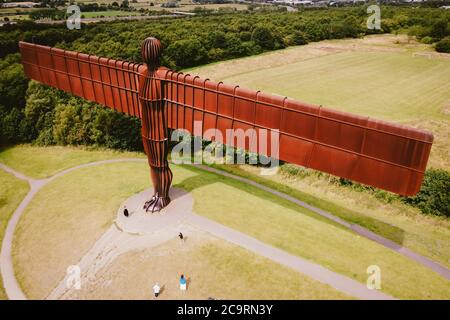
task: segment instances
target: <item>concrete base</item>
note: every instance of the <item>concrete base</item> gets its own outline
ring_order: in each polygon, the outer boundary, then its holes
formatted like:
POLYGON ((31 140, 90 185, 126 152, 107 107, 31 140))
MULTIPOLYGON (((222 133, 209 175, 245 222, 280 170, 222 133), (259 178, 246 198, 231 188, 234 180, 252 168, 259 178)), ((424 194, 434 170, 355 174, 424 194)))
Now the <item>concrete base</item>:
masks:
POLYGON ((153 233, 157 231, 168 227, 177 226, 183 223, 192 213, 194 200, 190 194, 178 188, 171 188, 169 195, 171 199, 170 204, 159 212, 147 212, 143 209, 144 203, 150 199, 154 190, 148 189, 143 191, 125 200, 118 210, 115 222, 116 226, 122 231, 130 234, 139 235, 144 235, 153 233), (129 212, 129 216, 125 217, 123 213, 125 205, 129 212))

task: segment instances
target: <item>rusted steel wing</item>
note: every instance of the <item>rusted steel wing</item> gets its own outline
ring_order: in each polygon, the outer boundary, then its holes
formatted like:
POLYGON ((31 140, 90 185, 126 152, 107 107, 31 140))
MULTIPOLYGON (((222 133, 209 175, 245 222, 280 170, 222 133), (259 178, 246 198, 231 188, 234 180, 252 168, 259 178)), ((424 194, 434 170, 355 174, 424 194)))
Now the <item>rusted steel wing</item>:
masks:
MULTIPOLYGON (((166 108, 163 126, 175 129, 185 129, 194 134, 194 121, 201 122, 200 135, 206 139, 213 139, 220 133, 227 144, 236 145, 228 129, 255 130, 240 147, 249 151, 276 157, 281 160, 321 171, 407 196, 416 194, 420 189, 433 140, 431 133, 410 127, 355 115, 297 101, 284 97, 264 93, 177 72, 162 67, 148 74, 146 65, 105 58, 28 43, 19 42, 25 74, 30 78, 130 115, 141 117, 141 102, 160 100, 166 108), (279 153, 271 149, 271 135, 260 136, 261 132, 267 130, 278 131, 279 153), (153 83, 145 80, 150 77, 160 86, 158 95, 140 87, 139 83, 153 83), (267 148, 260 148, 261 143, 267 148)), ((148 121, 143 121, 145 129, 148 121)))
MULTIPOLYGON (((183 128, 193 132, 195 121, 202 121, 202 136, 209 129, 217 129, 229 145, 230 137, 225 131, 230 128, 246 130, 252 128, 257 132, 261 129, 279 129, 279 159, 400 194, 406 196, 416 194, 420 189, 434 136, 428 132, 410 127, 337 111, 323 107, 304 103, 283 97, 246 89, 161 68, 156 76, 165 81, 166 90, 165 95, 168 105, 168 125, 172 128, 183 128)), ((256 134, 245 142, 244 149, 269 156, 273 155, 269 147, 265 152, 260 150, 258 144, 264 142, 270 147, 270 135, 267 135, 267 141, 255 140, 256 134)))
POLYGON ((140 112, 138 95, 139 83, 139 73, 145 66, 138 64, 106 58, 34 44, 24 42, 20 42, 19 46, 22 58, 25 74, 30 78, 73 94, 132 116, 140 117, 140 112))

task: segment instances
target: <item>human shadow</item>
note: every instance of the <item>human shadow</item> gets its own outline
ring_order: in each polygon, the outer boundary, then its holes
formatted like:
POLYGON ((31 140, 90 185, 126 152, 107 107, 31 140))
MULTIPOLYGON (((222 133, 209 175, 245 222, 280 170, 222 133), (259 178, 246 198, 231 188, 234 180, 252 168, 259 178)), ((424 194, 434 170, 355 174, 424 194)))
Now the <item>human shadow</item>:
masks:
POLYGON ((159 296, 160 296, 164 293, 165 289, 165 284, 164 284, 160 287, 160 291, 159 296))

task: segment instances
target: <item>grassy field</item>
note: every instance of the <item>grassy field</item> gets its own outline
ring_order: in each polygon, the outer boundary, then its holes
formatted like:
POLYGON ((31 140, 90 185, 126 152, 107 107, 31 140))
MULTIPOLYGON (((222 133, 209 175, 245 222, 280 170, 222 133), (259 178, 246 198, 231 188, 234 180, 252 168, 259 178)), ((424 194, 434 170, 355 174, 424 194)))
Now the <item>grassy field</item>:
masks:
POLYGON ((122 255, 110 265, 100 271, 97 277, 98 281, 78 291, 72 291, 71 299, 143 299, 148 300, 153 298, 152 287, 157 281, 163 288, 159 299, 206 299, 210 297, 223 299, 349 299, 345 295, 326 285, 317 282, 301 274, 234 245, 214 238, 202 231, 198 230, 189 234, 188 240, 181 244, 177 238, 155 248, 131 252, 122 255), (189 281, 189 287, 185 294, 180 293, 177 276, 184 273, 189 281))
MULTIPOLYGON (((0 249, 2 242, 7 224, 12 214, 22 200, 25 196, 29 189, 29 185, 26 181, 20 180, 10 174, 0 170, 0 239, 0 249)), ((0 300, 6 299, 6 295, 3 286, 1 276, 0 278, 0 300)))
POLYGON ((70 147, 50 146, 52 147, 35 147, 28 145, 19 145, 11 148, 7 148, 0 151, 0 162, 1 162, 30 177, 38 179, 45 178, 64 170, 80 164, 108 159, 112 159, 134 157, 146 158, 144 154, 132 152, 122 152, 111 150, 107 150, 70 147))
POLYGON ((376 264, 383 270, 383 291, 400 298, 409 298, 426 299, 432 296, 436 298, 444 298, 450 296, 450 285, 448 281, 414 262, 372 242, 326 221, 295 205, 247 185, 221 178, 198 170, 198 175, 191 179, 186 180, 176 185, 193 193, 195 199, 202 199, 202 201, 196 201, 194 207, 195 212, 234 229, 244 232, 262 241, 273 245, 296 255, 301 256, 316 262, 332 270, 350 277, 362 282, 367 278, 366 269, 369 265, 376 264))
POLYGON ((148 174, 145 163, 141 164, 111 164, 100 167, 93 167, 78 170, 59 179, 44 187, 34 198, 22 217, 16 230, 13 252, 16 276, 30 298, 41 299, 45 297, 64 275, 67 267, 79 260, 112 223, 117 209, 122 201, 133 194, 141 191, 148 186, 148 174))
POLYGON ((397 243, 434 260, 450 268, 450 219, 429 215, 425 215, 417 209, 397 201, 387 203, 366 192, 360 192, 331 183, 329 179, 315 176, 297 177, 283 173, 261 177, 257 167, 246 165, 233 166, 215 165, 219 169, 241 176, 245 177, 277 190, 281 191, 314 206, 322 209, 351 223, 360 225, 397 243))
POLYGON ((212 64, 186 71, 216 80, 286 96, 310 103, 319 104, 345 111, 387 120, 392 120, 431 130, 435 135, 435 142, 433 146, 430 162, 430 166, 450 169, 450 146, 450 55, 434 53, 431 47, 408 40, 406 36, 383 35, 356 39, 325 41, 251 57, 212 64))
MULTIPOLYGON (((363 282, 367 279, 366 268, 374 263, 382 268, 382 290, 399 298, 437 299, 450 298, 450 287, 449 282, 433 272, 402 256, 355 234, 289 202, 245 184, 189 167, 172 166, 175 178, 174 185, 190 191, 196 200, 194 210, 200 214, 299 256, 312 260, 334 271, 363 282)), ((19 280, 30 297, 41 298, 61 279, 66 267, 78 260, 109 226, 120 202, 128 196, 149 186, 147 164, 126 163, 122 164, 110 164, 74 171, 50 183, 41 190, 32 202, 19 223, 14 244, 14 260, 19 280)))
POLYGON ((257 56, 217 63, 189 70, 214 79, 291 97, 303 101, 337 108, 342 110, 389 120, 414 120, 426 118, 441 119, 443 108, 450 99, 450 54, 447 58, 436 55, 428 56, 423 45, 419 44, 415 46, 402 42, 406 39, 402 36, 384 35, 358 39, 324 41, 257 56))
MULTIPOLYGON (((148 187, 147 164, 136 164, 110 164, 99 167, 82 169, 59 179, 42 190, 35 198, 17 228, 14 257, 17 277, 30 298, 41 299, 45 297, 63 276, 67 266, 76 263, 110 225, 115 217, 115 212, 121 201, 130 195, 148 187)), ((209 240, 186 254, 201 257, 199 262, 185 268, 190 275, 196 275, 201 278, 197 281, 198 289, 194 286, 191 295, 205 298, 206 292, 219 294, 223 297, 230 297, 234 294, 244 297, 250 297, 309 298, 345 298, 345 295, 293 271, 249 253, 244 250, 222 243, 209 244, 209 240), (209 283, 216 274, 213 269, 229 266, 219 277, 232 279, 230 289, 220 292, 218 286, 208 287, 209 283), (248 289, 243 284, 257 281, 258 276, 249 277, 239 271, 250 267, 271 276, 270 280, 248 289), (263 289, 272 283, 278 283, 278 287, 269 292, 263 289)), ((145 267, 147 271, 144 275, 148 276, 152 269, 147 269, 150 262, 155 270, 164 266, 166 273, 180 265, 172 260, 183 258, 175 252, 170 258, 171 264, 161 264, 148 261, 143 265, 132 260, 140 253, 129 253, 117 262, 119 266, 123 263, 134 266, 139 272, 128 271, 127 275, 140 275, 125 279, 119 276, 118 282, 121 289, 120 279, 130 284, 130 296, 144 293, 148 296, 148 283, 141 281, 143 275, 140 269, 145 267), (140 282, 140 286, 132 285, 140 282)), ((195 173, 179 168, 175 168, 175 182, 195 177, 195 173)), ((103 298, 114 297, 125 292, 122 290, 109 290, 103 298)), ((97 299, 104 291, 100 289, 94 294, 97 299)), ((166 279, 158 272, 159 281, 166 279)))

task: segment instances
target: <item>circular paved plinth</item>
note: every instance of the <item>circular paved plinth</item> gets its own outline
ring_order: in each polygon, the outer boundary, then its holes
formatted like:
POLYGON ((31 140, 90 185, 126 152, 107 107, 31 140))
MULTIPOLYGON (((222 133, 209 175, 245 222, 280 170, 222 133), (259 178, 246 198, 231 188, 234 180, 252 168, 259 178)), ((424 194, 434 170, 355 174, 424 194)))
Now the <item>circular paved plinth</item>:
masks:
POLYGON ((153 194, 152 190, 148 189, 136 194, 124 201, 118 210, 115 222, 116 226, 122 231, 132 234, 144 235, 149 234, 162 229, 173 226, 177 226, 183 223, 192 211, 194 200, 190 194, 178 188, 171 188, 169 195, 171 199, 170 204, 159 212, 147 212, 143 209, 144 203, 150 199, 153 194), (124 205, 129 210, 129 216, 125 217, 123 213, 124 205))

